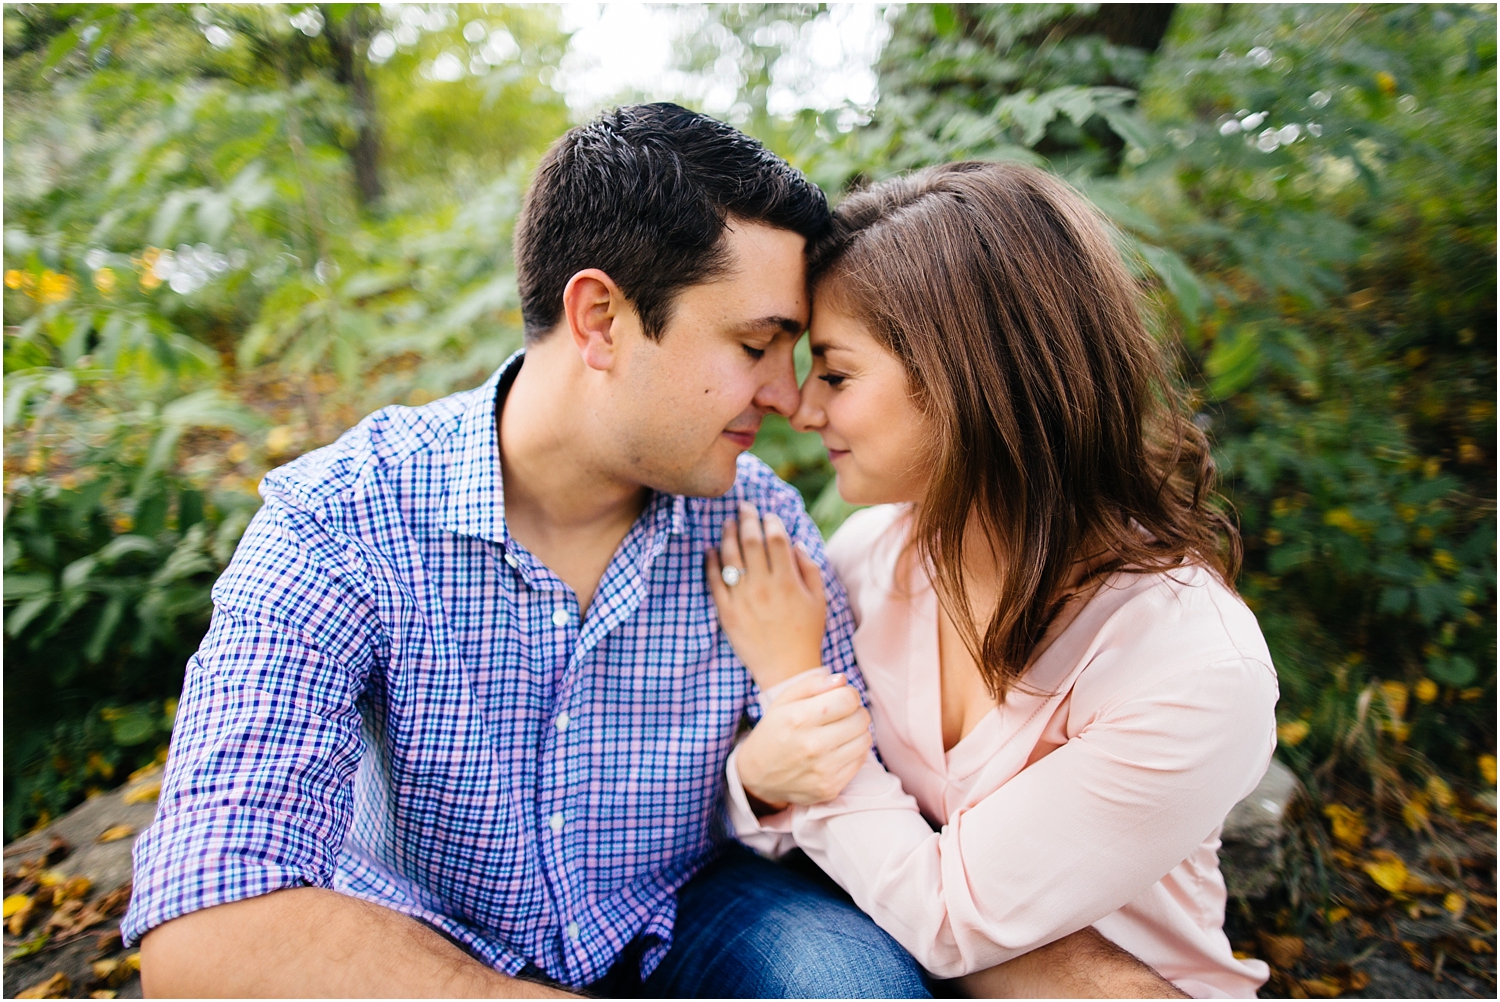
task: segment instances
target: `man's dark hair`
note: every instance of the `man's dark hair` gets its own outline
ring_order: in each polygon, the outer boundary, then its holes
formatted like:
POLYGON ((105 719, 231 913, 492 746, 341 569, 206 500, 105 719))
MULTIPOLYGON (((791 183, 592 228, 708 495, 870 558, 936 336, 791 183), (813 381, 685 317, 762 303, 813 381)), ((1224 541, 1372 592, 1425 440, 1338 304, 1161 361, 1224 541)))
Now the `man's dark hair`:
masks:
POLYGON ((526 340, 531 344, 554 328, 562 314, 562 296, 567 283, 578 271, 596 267, 609 275, 635 307, 648 337, 659 338, 671 314, 674 297, 682 288, 717 278, 727 266, 723 237, 729 216, 792 231, 812 242, 824 235, 831 222, 826 197, 815 184, 752 138, 723 123, 669 102, 618 108, 566 133, 547 151, 530 185, 515 233, 515 257, 526 340))

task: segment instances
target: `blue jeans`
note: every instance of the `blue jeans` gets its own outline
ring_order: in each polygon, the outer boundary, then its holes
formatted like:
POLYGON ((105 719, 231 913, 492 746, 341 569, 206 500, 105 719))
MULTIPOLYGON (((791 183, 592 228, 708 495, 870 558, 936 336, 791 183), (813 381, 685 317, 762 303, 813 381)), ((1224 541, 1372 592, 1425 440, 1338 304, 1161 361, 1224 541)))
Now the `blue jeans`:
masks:
POLYGON ((586 990, 591 994, 619 997, 724 998, 931 998, 920 968, 908 953, 844 896, 835 885, 766 860, 733 843, 721 856, 681 888, 671 950, 643 985, 639 982, 633 949, 602 980, 586 990))

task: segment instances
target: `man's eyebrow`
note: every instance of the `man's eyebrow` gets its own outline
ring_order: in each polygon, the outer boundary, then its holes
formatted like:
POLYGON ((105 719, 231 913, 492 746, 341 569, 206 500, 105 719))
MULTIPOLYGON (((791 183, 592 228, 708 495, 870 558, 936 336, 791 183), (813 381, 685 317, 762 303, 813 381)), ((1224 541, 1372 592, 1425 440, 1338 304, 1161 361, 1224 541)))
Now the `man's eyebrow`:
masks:
POLYGON ((800 336, 806 329, 806 323, 800 320, 776 315, 750 320, 741 325, 741 330, 762 330, 769 327, 778 329, 794 336, 800 336))

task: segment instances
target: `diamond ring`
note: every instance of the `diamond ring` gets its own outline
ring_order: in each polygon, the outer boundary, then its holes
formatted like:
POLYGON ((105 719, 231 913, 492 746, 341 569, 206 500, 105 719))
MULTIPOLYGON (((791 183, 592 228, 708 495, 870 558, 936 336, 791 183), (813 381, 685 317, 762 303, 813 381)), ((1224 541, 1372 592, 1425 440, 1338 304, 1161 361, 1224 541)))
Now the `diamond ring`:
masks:
POLYGON ((726 586, 733 587, 738 584, 744 575, 744 571, 741 568, 733 566, 724 566, 721 570, 721 578, 726 586))

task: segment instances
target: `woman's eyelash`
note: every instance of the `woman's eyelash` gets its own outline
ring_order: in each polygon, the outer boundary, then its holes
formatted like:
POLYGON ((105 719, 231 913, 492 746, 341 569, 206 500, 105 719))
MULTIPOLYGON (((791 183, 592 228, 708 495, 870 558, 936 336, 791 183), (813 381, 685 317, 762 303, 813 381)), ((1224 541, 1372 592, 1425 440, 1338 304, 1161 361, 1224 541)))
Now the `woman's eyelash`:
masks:
POLYGON ((837 387, 845 380, 845 376, 830 373, 818 376, 819 379, 831 387, 837 387))

